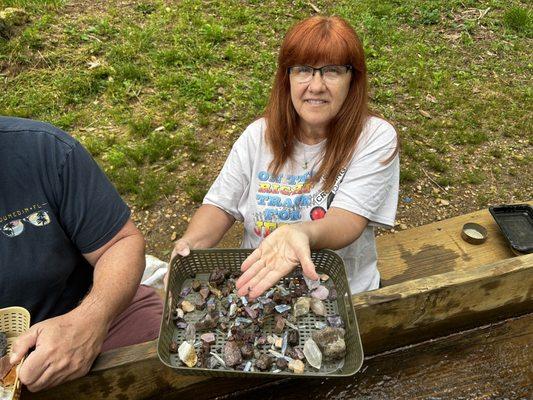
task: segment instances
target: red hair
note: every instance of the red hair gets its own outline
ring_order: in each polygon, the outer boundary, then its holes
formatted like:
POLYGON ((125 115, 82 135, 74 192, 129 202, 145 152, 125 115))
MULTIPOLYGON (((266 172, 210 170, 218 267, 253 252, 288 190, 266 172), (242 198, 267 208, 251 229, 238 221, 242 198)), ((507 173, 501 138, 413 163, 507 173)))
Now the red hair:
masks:
POLYGON ((269 167, 272 173, 277 175, 284 164, 292 157, 295 141, 299 136, 299 117, 292 103, 290 95, 290 85, 288 67, 296 65, 314 65, 320 62, 328 64, 351 65, 353 69, 348 94, 341 108, 329 125, 325 150, 322 163, 311 181, 316 183, 322 176, 325 180, 324 187, 325 191, 331 189, 340 170, 348 164, 355 151, 356 145, 366 121, 371 114, 367 104, 367 72, 362 44, 352 27, 343 18, 316 16, 303 20, 292 27, 286 35, 280 49, 278 60, 278 67, 270 97, 265 113, 266 125, 266 140, 273 154, 273 159, 269 167))

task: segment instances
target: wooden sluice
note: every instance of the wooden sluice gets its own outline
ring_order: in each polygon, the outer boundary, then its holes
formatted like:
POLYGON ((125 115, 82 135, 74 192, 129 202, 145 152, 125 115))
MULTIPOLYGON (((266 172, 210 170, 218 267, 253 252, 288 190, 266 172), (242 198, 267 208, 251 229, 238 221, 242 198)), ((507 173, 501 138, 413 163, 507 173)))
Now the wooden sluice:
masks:
POLYGON ((278 399, 326 398, 334 395, 369 398, 457 398, 463 395, 478 398, 490 398, 491 394, 519 398, 531 393, 533 324, 533 254, 515 256, 487 210, 483 210, 378 238, 379 267, 384 285, 381 289, 352 296, 367 360, 361 371, 353 377, 344 379, 305 380, 306 390, 302 392, 301 379, 283 379, 279 380, 212 378, 197 376, 181 376, 158 361, 155 341, 107 352, 100 356, 87 376, 40 393, 23 392, 23 399, 210 399, 233 394, 231 398, 266 398, 265 389, 274 390, 278 399), (460 234, 462 225, 467 222, 476 222, 488 228, 488 240, 482 245, 472 245, 462 241, 460 234))

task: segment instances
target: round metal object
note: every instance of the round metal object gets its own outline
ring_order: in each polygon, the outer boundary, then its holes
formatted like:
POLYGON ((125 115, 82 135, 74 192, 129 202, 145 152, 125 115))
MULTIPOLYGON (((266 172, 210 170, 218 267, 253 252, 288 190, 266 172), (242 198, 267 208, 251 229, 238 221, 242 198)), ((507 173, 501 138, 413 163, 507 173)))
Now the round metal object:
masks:
POLYGON ((467 223, 463 225, 461 235, 462 239, 471 244, 481 244, 485 242, 488 236, 487 229, 481 225, 476 223, 467 223))

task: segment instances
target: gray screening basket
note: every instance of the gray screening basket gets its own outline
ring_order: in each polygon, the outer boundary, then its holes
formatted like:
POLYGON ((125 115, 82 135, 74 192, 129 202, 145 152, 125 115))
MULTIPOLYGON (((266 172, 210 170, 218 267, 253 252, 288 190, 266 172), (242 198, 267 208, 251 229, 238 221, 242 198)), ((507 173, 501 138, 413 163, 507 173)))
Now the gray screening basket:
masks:
MULTIPOLYGON (((206 279, 211 271, 216 267, 226 268, 233 272, 240 272, 240 267, 242 263, 252 251, 248 249, 209 249, 205 250, 193 250, 189 256, 185 257, 177 256, 171 264, 165 304, 158 344, 158 356, 164 364, 175 369, 181 375, 197 375, 223 377, 295 377, 344 377, 352 375, 361 368, 363 360, 363 351, 358 327, 351 299, 343 261, 335 252, 328 250, 312 252, 312 259, 319 273, 328 274, 337 292, 337 300, 325 302, 328 314, 337 313, 343 318, 345 325, 346 356, 344 362, 333 365, 327 365, 319 371, 314 370, 305 361, 306 367, 304 374, 295 374, 289 371, 283 371, 278 373, 268 372, 249 372, 227 369, 190 368, 183 365, 176 354, 171 354, 168 347, 173 339, 180 343, 184 341, 184 330, 176 328, 171 317, 174 306, 178 301, 178 296, 185 284, 190 283, 192 278, 197 277, 206 279)), ((300 349, 311 335, 316 321, 325 319, 311 314, 299 319, 300 349)), ((217 335, 216 342, 211 349, 221 356, 226 339, 217 335)), ((271 333, 273 326, 266 323, 262 330, 266 334, 271 333)), ((200 319, 200 315, 192 318, 200 319)))

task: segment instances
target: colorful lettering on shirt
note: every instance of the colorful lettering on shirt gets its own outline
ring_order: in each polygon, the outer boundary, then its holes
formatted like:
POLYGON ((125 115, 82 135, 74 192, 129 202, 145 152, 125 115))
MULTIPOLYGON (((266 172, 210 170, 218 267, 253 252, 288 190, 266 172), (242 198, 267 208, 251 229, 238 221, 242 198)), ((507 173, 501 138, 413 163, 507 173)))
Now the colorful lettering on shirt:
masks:
POLYGON ((276 176, 266 171, 260 171, 257 175, 259 181, 256 193, 256 202, 258 211, 256 215, 254 231, 258 237, 266 237, 276 229, 283 224, 297 222, 302 220, 302 212, 311 206, 313 202, 311 193, 312 189, 310 182, 311 174, 308 172, 299 175, 283 174, 276 176))

